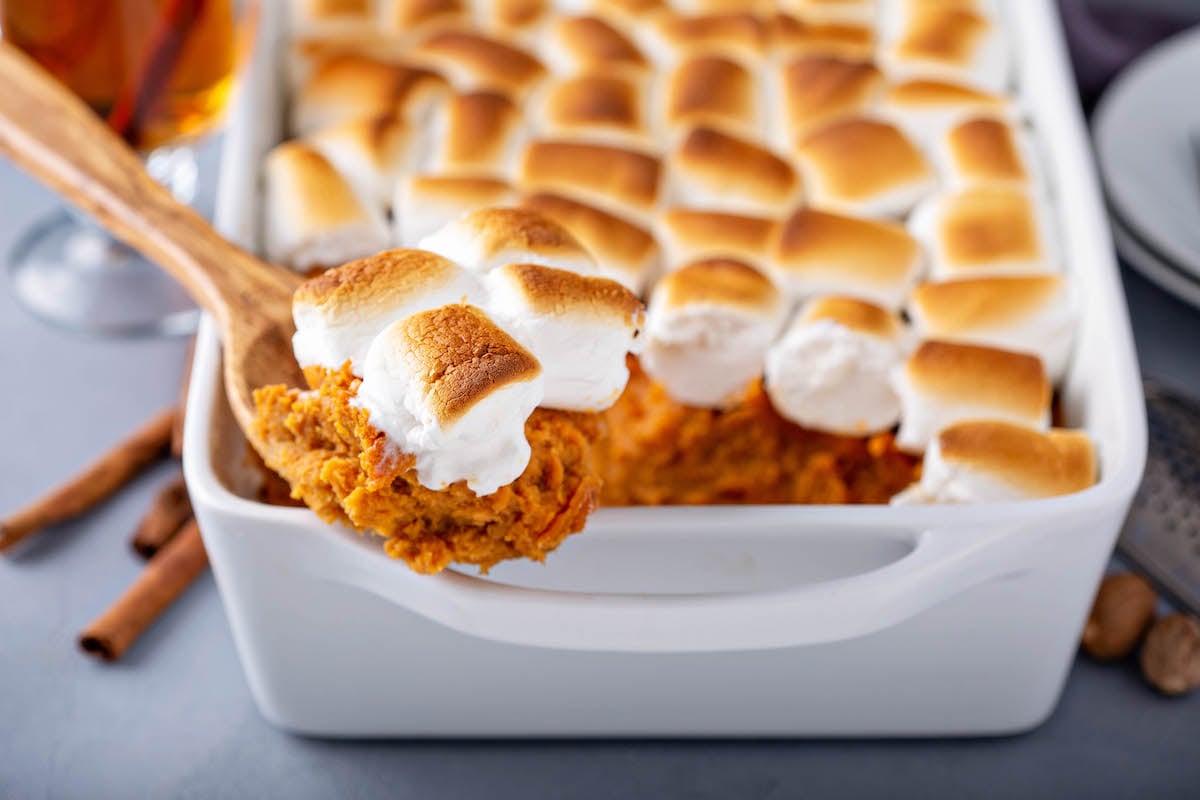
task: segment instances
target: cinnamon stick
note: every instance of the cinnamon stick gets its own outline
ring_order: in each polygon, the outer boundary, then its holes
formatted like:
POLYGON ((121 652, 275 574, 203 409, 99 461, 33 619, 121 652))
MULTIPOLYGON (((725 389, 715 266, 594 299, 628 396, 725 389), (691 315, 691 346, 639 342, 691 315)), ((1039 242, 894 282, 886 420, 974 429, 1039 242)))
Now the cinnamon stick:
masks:
POLYGON ((193 337, 189 345, 181 380, 174 423, 172 429, 170 446, 172 455, 176 458, 182 457, 183 441, 183 432, 186 413, 187 396, 189 391, 191 374, 195 351, 195 338, 193 337))
POLYGON ((179 595, 183 592, 204 569, 208 562, 198 526, 193 518, 151 559, 138 577, 116 602, 81 633, 79 643, 82 649, 106 661, 116 661, 179 595))
POLYGON ((138 554, 147 559, 151 558, 174 536, 179 532, 192 515, 192 508, 185 483, 182 476, 178 476, 167 484, 157 493, 148 510, 139 524, 131 540, 131 545, 138 554))
POLYGON ((50 492, 0 520, 0 551, 4 551, 41 529, 65 521, 82 514, 110 496, 150 463, 167 452, 175 413, 172 408, 160 413, 76 475, 50 492))

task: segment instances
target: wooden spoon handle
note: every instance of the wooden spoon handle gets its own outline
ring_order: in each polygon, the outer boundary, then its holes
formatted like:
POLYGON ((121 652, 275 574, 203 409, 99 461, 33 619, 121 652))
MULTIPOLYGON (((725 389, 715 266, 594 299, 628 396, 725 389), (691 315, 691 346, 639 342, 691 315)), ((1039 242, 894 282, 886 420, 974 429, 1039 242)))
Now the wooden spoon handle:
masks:
POLYGON ((94 216, 106 229, 170 273, 186 288, 196 302, 213 315, 223 333, 242 315, 254 315, 264 300, 290 294, 296 279, 282 269, 268 265, 224 240, 201 216, 177 200, 146 173, 138 156, 83 103, 14 46, 0 41, 0 151, 24 169, 47 184, 69 202, 94 216))

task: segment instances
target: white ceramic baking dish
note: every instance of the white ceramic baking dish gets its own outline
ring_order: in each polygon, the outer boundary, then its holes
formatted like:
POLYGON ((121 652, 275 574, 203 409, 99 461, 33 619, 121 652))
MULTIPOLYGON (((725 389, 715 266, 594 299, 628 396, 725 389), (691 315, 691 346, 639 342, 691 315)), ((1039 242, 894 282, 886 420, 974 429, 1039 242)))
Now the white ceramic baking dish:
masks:
MULTIPOLYGON (((1055 13, 1050 0, 1009 3, 1020 74, 1061 214, 1062 240, 1083 310, 1077 349, 1061 398, 1068 424, 1085 428, 1098 442, 1103 477, 1095 487, 1075 495, 1040 501, 957 507, 719 507, 603 509, 544 564, 504 563, 485 578, 461 571, 420 577, 353 532, 327 526, 305 509, 270 507, 245 498, 255 478, 245 470, 244 446, 221 399, 218 340, 206 321, 199 337, 186 430, 185 473, 250 688, 266 718, 291 731, 338 736, 743 735, 902 735, 1010 733, 1030 729, 1052 712, 1069 668, 1087 608, 1142 472, 1146 440, 1140 385, 1120 283, 1055 13)), ((282 111, 277 54, 278 20, 268 18, 227 139, 217 221, 224 234, 249 248, 256 245, 260 156, 277 140, 282 111)))

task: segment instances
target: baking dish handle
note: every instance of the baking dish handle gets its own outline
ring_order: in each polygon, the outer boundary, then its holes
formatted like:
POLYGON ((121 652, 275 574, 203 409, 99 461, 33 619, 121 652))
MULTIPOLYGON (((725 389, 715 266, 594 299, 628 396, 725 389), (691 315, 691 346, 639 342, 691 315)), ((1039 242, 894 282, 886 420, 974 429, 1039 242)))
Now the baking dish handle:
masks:
POLYGON ((379 552, 352 546, 342 553, 357 553, 325 573, 328 579, 365 588, 429 619, 466 634, 512 644, 574 650, 625 652, 708 652, 777 648, 846 640, 881 631, 976 585, 1021 571, 1028 562, 1022 559, 1037 531, 1007 529, 990 531, 928 530, 915 535, 914 548, 905 557, 880 568, 855 576, 796 587, 748 593, 669 595, 576 593, 516 587, 450 572, 434 577, 415 575, 406 570, 380 569, 379 552))

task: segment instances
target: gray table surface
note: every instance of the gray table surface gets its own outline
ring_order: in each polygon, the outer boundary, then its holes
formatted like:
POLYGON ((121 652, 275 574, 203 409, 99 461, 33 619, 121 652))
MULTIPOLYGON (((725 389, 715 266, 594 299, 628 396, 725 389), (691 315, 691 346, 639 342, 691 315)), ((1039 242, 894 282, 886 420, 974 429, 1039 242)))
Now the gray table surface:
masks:
MULTIPOLYGON (((1200 694, 1179 701, 1160 698, 1144 687, 1133 663, 1102 667, 1079 658, 1055 715, 1037 731, 1015 738, 947 741, 575 742, 334 742, 299 738, 279 732, 260 717, 249 695, 211 576, 206 574, 117 665, 100 664, 76 650, 76 634, 135 578, 140 566, 126 539, 153 492, 177 466, 164 464, 86 518, 45 533, 12 559, 0 558, 0 798, 485 797, 604 797, 773 798, 822 796, 1091 798, 1200 796, 1200 694)), ((16 305, 6 283, 0 281, 0 512, 9 510, 59 480, 175 397, 185 347, 179 340, 105 341, 62 333, 32 319, 16 305)), ((1200 395, 1200 315, 1129 272, 1125 277, 1144 369, 1200 395)), ((5 164, 0 164, 0 252, 6 252, 21 232, 57 205, 49 193, 5 164)), ((204 152, 205 174, 211 175, 216 152, 204 152)))

